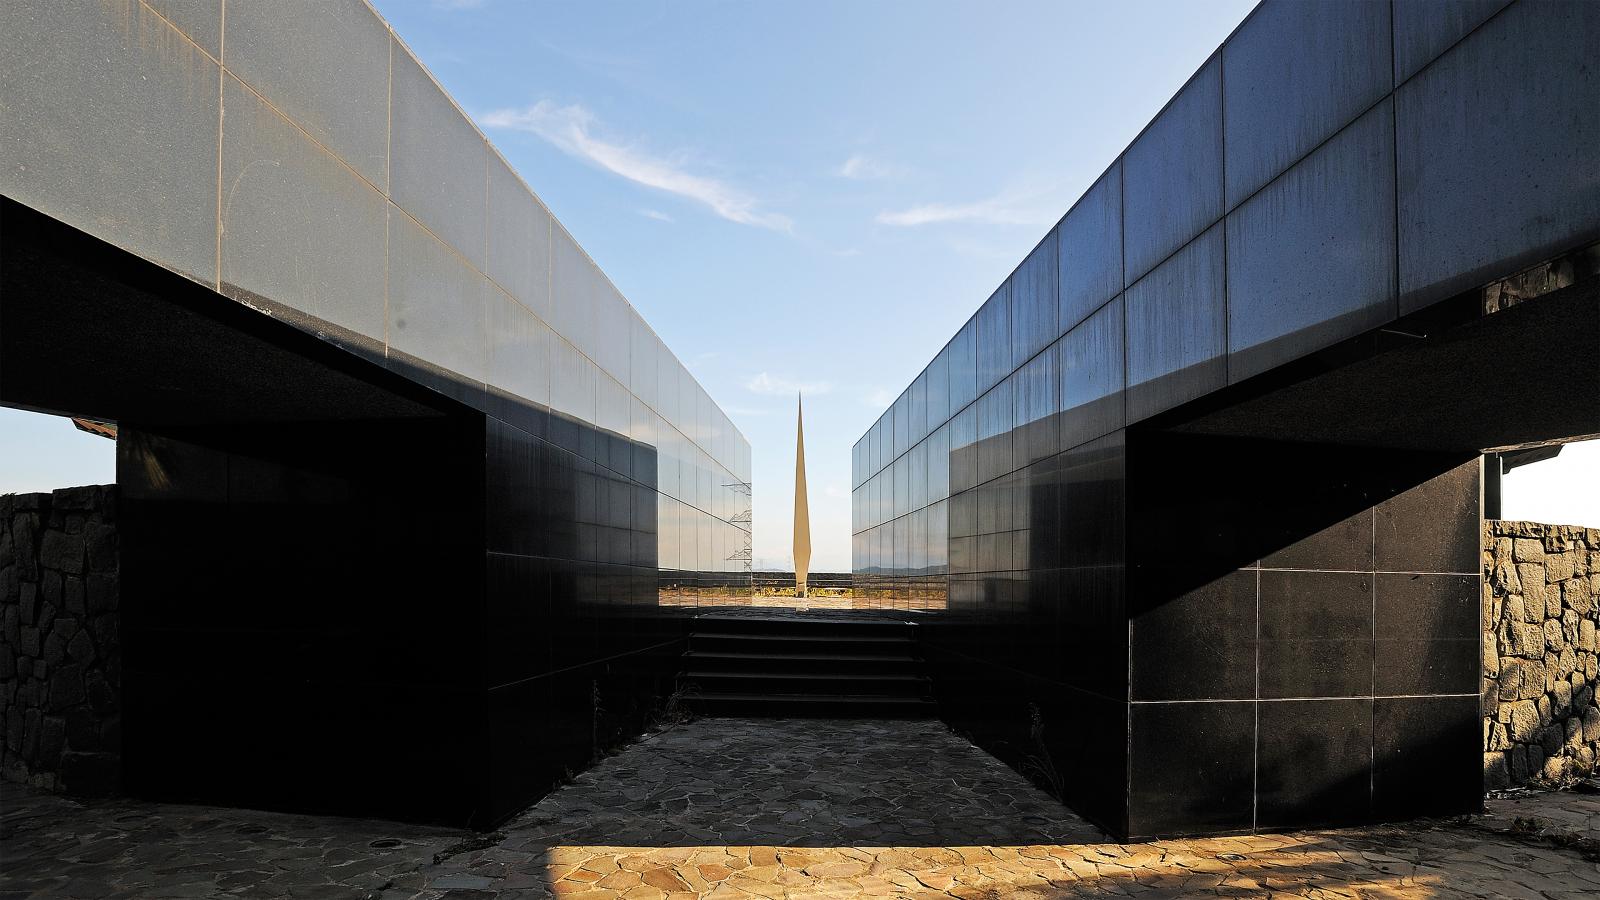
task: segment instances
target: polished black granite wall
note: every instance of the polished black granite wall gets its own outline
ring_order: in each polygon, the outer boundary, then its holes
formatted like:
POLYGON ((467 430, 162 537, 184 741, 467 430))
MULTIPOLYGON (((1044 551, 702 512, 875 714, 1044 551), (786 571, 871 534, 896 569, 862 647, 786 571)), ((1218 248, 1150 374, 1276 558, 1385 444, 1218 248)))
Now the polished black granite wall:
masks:
MULTIPOLYGON (((668 502, 653 489, 658 464, 652 447, 532 410, 515 424, 496 418, 487 419, 484 651, 491 780, 489 821, 497 821, 558 784, 566 772, 583 768, 600 752, 637 732, 670 692, 683 642, 683 610, 658 604, 658 504, 668 502), (610 467, 574 451, 581 445, 610 467)), ((676 577, 697 581, 693 572, 676 577)))
MULTIPOLYGON (((287 323, 356 351, 483 411, 491 393, 512 398, 657 447, 661 493, 727 525, 748 507, 749 445, 723 411, 379 15, 366 3, 248 4, 224 14, 222 0, 159 4, 130 0, 83 4, 19 0, 0 7, 0 143, 8 147, 0 193, 287 323)), ((710 565, 666 560, 669 567, 703 571, 710 565)))
POLYGON ((1118 432, 1032 464, 1010 477, 954 495, 947 610, 919 620, 922 648, 935 673, 935 695, 949 724, 1062 797, 1077 811, 1115 833, 1124 831, 1126 798, 1128 638, 1126 558, 1127 450, 1125 433, 1118 432))
POLYGON ((147 429, 136 422, 120 422, 118 477, 123 499, 122 538, 126 788, 133 793, 161 798, 465 822, 484 795, 481 756, 486 737, 480 649, 483 629, 481 424, 465 417, 402 423, 378 421, 292 426, 147 429))
MULTIPOLYGON (((0 369, 0 402, 118 419, 148 429, 274 422, 345 422, 442 415, 476 417, 478 543, 472 573, 459 572, 438 598, 407 597, 404 606, 479 616, 483 689, 498 688, 496 737, 541 719, 541 696, 570 713, 551 720, 576 738, 519 737, 506 759, 527 758, 530 786, 581 762, 640 714, 630 688, 610 687, 623 655, 654 644, 665 628, 644 612, 651 599, 676 607, 749 591, 750 447, 728 417, 564 227, 368 3, 258 4, 112 2, 73 4, 25 1, 0 5, 0 133, 8 263, 0 369), (75 247, 91 233, 167 277, 152 279, 149 296, 186 297, 184 316, 143 315, 157 305, 83 285, 82 271, 113 255, 92 246, 38 276, 12 247, 13 237, 48 232, 75 247), (268 333, 270 340, 242 347, 237 336, 268 333), (540 679, 559 674, 572 684, 556 689, 540 679)), ((388 489, 403 494, 439 465, 398 439, 372 450, 412 461, 388 489)), ((373 557, 374 567, 462 566, 424 555, 373 557)))
POLYGON ((460 421, 416 423, 355 422, 335 429, 206 429, 187 440, 124 423, 118 476, 127 497, 127 597, 130 790, 161 796, 203 798, 247 805, 332 810, 487 825, 514 812, 607 746, 636 731, 668 689, 682 632, 680 616, 656 606, 654 491, 498 420, 468 417, 460 421), (243 782, 229 773, 259 768, 263 774, 243 782))
POLYGON ((1475 534, 1476 510, 1404 503, 1438 482, 1472 495, 1481 449, 1597 433, 1600 393, 1552 391, 1551 384, 1593 384, 1594 294, 1544 297, 1508 311, 1479 304, 1480 286, 1561 259, 1600 238, 1596 127, 1600 6, 1535 0, 1318 4, 1266 0, 1247 18, 984 302, 853 448, 853 570, 872 604, 935 611, 924 630, 947 717, 1118 834, 1232 830, 1465 808, 1479 777, 1458 768, 1463 697, 1438 687, 1432 666, 1460 667, 1452 613, 1477 565, 1387 554, 1383 547, 1450 547, 1434 526, 1475 534), (1314 536, 1354 515, 1397 530, 1358 560, 1314 536), (1160 782, 1152 753, 1192 742, 1226 763, 1160 782), (1319 754, 1314 735, 1355 722, 1364 707, 1370 724, 1340 758, 1319 754), (1364 746, 1372 757, 1366 793, 1328 790, 1364 746), (1418 764, 1423 794, 1402 798, 1395 773, 1418 764), (1416 762, 1416 735, 1448 747, 1436 761, 1416 762), (1397 659, 1430 660, 1420 672, 1378 668, 1397 659), (1262 634, 1236 646, 1246 613, 1262 634), (1181 444, 1176 432, 1240 442, 1181 444), (1350 649, 1363 624, 1369 649, 1350 649), (1176 687, 1215 696, 1163 696, 1176 687))
POLYGON ((675 638, 674 610, 749 591, 750 448, 731 420, 378 15, 366 4, 156 4, 119 0, 88 6, 29 1, 0 5, 0 137, 5 279, 0 297, 0 404, 105 418, 172 459, 178 481, 155 479, 145 456, 123 461, 141 508, 130 523, 144 581, 126 596, 148 665, 128 730, 153 743, 130 756, 130 779, 152 793, 206 791, 243 801, 490 824, 638 725, 666 685, 656 669, 675 638), (255 480, 218 481, 218 471, 259 473, 255 480), (409 786, 406 766, 436 769, 409 786))
POLYGON ((935 536, 957 523, 950 497, 1068 449, 1387 327, 1392 339, 1428 333, 1405 321, 1463 292, 1600 240, 1600 193, 1590 175, 1600 163, 1593 106, 1600 101, 1600 76, 1583 64, 1600 52, 1600 6, 1537 0, 1320 4, 1268 1, 1260 5, 1013 270, 855 445, 853 457, 854 570, 889 603, 903 605, 917 579, 956 571, 935 536), (1526 87, 1556 82, 1559 92, 1526 87))
POLYGON ((705 470, 664 462, 654 444, 455 381, 417 363, 368 359, 253 310, 9 200, 0 200, 0 403, 118 420, 126 690, 125 771, 128 789, 154 797, 491 826, 640 728, 671 688, 685 609, 661 601, 693 602, 701 589, 738 590, 742 562, 725 559, 732 525, 657 490, 666 470, 676 482, 711 480, 705 470))
POLYGON ((1060 795, 1078 811, 1117 834, 1134 838, 1336 824, 1477 810, 1479 457, 1472 453, 1400 451, 1191 435, 1132 429, 1031 465, 999 485, 972 491, 975 505, 1020 518, 1010 530, 981 530, 975 542, 1010 546, 980 564, 1012 567, 951 574, 947 612, 922 620, 923 647, 934 668, 942 713, 951 724, 1060 795))
MULTIPOLYGON (((497 419, 470 415, 419 422, 362 421, 307 427, 148 429, 124 421, 119 446, 119 481, 124 493, 124 631, 128 645, 128 789, 148 796, 441 821, 485 827, 510 815, 643 725, 669 689, 683 635, 681 614, 656 606, 655 491, 497 419)), ((653 471, 654 459, 614 435, 590 436, 653 471)))
POLYGON ((1129 703, 1128 833, 1139 838, 1184 831, 1226 831, 1327 825, 1478 810, 1479 575, 1480 463, 1475 453, 1402 451, 1134 432, 1129 440, 1128 617, 1129 703))

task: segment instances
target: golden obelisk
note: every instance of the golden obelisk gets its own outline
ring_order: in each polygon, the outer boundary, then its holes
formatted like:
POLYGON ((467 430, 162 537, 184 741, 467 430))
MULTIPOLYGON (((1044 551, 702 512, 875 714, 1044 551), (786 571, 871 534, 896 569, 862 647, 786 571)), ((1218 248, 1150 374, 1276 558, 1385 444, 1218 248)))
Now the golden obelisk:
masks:
POLYGON ((811 547, 803 433, 803 398, 797 395, 797 442, 795 479, 793 553, 796 584, 796 597, 807 597, 807 584, 811 547))

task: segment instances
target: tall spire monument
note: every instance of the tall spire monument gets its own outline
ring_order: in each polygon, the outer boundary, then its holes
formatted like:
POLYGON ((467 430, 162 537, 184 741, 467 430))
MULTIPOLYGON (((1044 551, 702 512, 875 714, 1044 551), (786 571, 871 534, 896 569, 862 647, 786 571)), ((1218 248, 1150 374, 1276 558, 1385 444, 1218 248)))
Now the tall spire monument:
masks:
POLYGON ((797 395, 797 439, 794 502, 793 558, 795 562, 796 597, 806 597, 811 547, 803 433, 803 397, 797 395))

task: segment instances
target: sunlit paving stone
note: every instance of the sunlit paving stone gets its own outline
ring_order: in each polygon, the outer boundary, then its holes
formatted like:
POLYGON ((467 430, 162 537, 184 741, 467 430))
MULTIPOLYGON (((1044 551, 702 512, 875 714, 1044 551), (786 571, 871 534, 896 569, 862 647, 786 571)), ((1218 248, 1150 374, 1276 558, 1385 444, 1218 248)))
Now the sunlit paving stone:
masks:
POLYGON ((939 723, 702 719, 646 738, 607 759, 490 835, 384 822, 114 800, 81 802, 7 786, 0 821, 0 897, 342 897, 384 900, 727 898, 1004 898, 1254 896, 1414 898, 1523 897, 1551 900, 1594 896, 1600 889, 1600 794, 1523 792, 1489 798, 1486 816, 1351 829, 1184 839, 1120 845, 939 723))

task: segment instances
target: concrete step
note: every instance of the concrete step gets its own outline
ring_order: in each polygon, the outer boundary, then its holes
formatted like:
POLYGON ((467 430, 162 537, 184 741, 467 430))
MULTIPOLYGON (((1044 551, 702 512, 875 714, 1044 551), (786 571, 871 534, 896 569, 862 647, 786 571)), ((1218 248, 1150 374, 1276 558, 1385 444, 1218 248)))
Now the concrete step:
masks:
POLYGON ((784 647, 788 652, 756 652, 691 650, 684 654, 684 665, 691 670, 717 673, 732 672, 758 673, 767 672, 798 672, 852 675, 895 674, 919 674, 922 670, 922 661, 909 653, 884 654, 868 653, 828 653, 806 652, 804 647, 784 647))
POLYGON ((919 697, 928 695, 929 683, 927 678, 918 674, 883 674, 871 675, 805 672, 728 672, 688 671, 679 676, 679 684, 692 694, 784 694, 919 697))
POLYGON ((892 696, 804 694, 732 693, 703 693, 684 700, 698 714, 708 716, 781 718, 864 718, 888 719, 931 718, 937 714, 937 706, 931 699, 892 696))
POLYGON ((916 643, 912 636, 817 635, 813 634, 694 632, 690 636, 688 646, 691 651, 754 653, 801 653, 820 656, 860 655, 907 656, 916 643))
POLYGON ((930 682, 916 653, 916 625, 890 617, 868 616, 761 616, 708 614, 695 617, 678 682, 689 708, 703 715, 784 717, 901 718, 933 715, 930 682))
POLYGON ((913 637, 915 625, 907 621, 885 616, 805 616, 765 617, 710 614, 696 615, 692 629, 698 632, 729 634, 776 634, 792 636, 810 636, 913 637))

